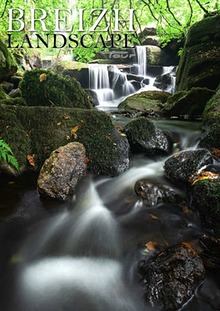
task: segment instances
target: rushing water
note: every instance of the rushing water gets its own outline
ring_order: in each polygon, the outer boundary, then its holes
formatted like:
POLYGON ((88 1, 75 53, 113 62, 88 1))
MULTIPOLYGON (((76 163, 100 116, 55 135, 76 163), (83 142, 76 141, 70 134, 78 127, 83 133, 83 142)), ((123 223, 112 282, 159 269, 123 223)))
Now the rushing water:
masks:
MULTIPOLYGON (((127 172, 116 178, 101 178, 94 180, 88 179, 83 182, 72 202, 54 205, 53 201, 45 202, 40 200, 35 190, 27 190, 19 201, 15 198, 15 213, 5 219, 0 225, 1 249, 1 277, 0 310, 5 311, 110 311, 132 311, 153 310, 144 302, 142 289, 137 281, 136 267, 138 254, 144 249, 144 244, 149 241, 164 242, 169 245, 193 239, 202 232, 196 214, 189 216, 176 206, 158 206, 147 209, 134 193, 134 183, 141 178, 146 178, 150 181, 159 181, 167 184, 163 177, 163 168, 164 158, 159 158, 154 161, 146 158, 140 158, 135 160, 132 166, 127 172)), ((215 276, 209 274, 203 285, 188 304, 181 309, 185 311, 211 311, 211 301, 219 292, 219 288, 216 284, 215 276)), ((191 136, 189 140, 189 122, 186 126, 179 126, 177 132, 181 141, 179 146, 194 147, 198 135, 198 127, 191 128, 191 136)), ((160 121, 159 127, 166 129, 170 127, 173 134, 178 124, 172 126, 165 122, 160 121)))
POLYGON ((138 73, 139 75, 143 75, 145 77, 147 74, 147 57, 146 46, 136 46, 137 60, 138 73))

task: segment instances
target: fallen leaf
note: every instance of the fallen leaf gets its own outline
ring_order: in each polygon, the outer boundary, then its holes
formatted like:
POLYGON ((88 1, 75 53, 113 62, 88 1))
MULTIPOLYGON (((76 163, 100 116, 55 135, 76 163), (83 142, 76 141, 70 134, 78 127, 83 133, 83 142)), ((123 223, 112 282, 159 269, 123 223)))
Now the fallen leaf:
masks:
POLYGON ((66 137, 67 140, 70 140, 70 136, 68 134, 66 137))
POLYGON ((71 133, 72 135, 78 131, 79 127, 80 126, 75 126, 75 127, 71 129, 71 133))
POLYGON ((126 137, 126 134, 122 133, 120 135, 124 137, 126 137))
POLYGON ((153 241, 151 241, 145 244, 145 246, 146 246, 148 250, 156 252, 154 251, 156 251, 156 247, 157 243, 153 241))
POLYGON ((86 164, 88 164, 90 161, 91 160, 87 157, 85 157, 84 162, 86 164))
POLYGON ((63 122, 58 122, 57 124, 59 127, 62 123, 63 122))
POLYGON ((30 165, 34 167, 36 166, 35 159, 34 157, 36 156, 33 154, 27 156, 27 160, 30 165))
POLYGON ((193 245, 192 241, 191 243, 187 242, 182 242, 182 244, 188 248, 195 254, 196 253, 195 246, 196 245, 193 245))
POLYGON ((41 75, 40 73, 39 80, 40 82, 45 81, 46 81, 47 77, 46 73, 42 73, 41 75))
POLYGON ((204 171, 200 172, 202 173, 192 175, 189 179, 189 182, 193 185, 195 185, 196 182, 201 181, 207 179, 214 179, 219 178, 219 174, 213 173, 214 172, 204 171))
POLYGON ((69 117, 71 116, 65 115, 64 114, 63 119, 67 120, 71 118, 69 117))

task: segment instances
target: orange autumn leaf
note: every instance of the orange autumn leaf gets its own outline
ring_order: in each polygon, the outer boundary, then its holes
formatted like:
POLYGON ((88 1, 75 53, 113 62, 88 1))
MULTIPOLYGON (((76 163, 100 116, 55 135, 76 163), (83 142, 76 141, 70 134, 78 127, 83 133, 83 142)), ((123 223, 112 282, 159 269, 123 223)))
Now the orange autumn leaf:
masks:
POLYGON ((207 171, 203 171, 199 174, 195 174, 193 175, 189 178, 189 182, 191 182, 193 186, 196 182, 201 181, 207 179, 214 179, 219 178, 219 174, 218 174, 211 172, 207 171))
POLYGON ((157 243, 153 241, 151 241, 145 244, 145 245, 149 251, 156 251, 156 247, 157 243))
POLYGON ((36 156, 33 154, 27 156, 27 160, 30 165, 34 167, 36 166, 35 159, 34 157, 36 156))
POLYGON ((80 126, 75 126, 75 127, 71 129, 71 133, 72 135, 78 131, 79 127, 80 126))
POLYGON ((88 164, 90 161, 91 160, 87 157, 85 157, 84 162, 86 164, 88 164))
POLYGON ((45 81, 46 81, 47 77, 46 73, 42 73, 41 75, 40 73, 39 80, 40 82, 45 81))
POLYGON ((195 247, 195 245, 193 245, 193 243, 186 242, 182 242, 182 244, 192 251, 195 255, 196 252, 195 247))

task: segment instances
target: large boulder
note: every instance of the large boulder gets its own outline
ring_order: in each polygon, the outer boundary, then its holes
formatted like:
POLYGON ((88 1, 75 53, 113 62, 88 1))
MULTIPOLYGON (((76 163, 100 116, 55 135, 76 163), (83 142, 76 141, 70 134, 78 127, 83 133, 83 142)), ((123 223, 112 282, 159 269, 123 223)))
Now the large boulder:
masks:
POLYGON ((21 171, 30 168, 37 170, 40 169, 44 162, 49 156, 52 151, 72 141, 79 142, 83 144, 86 150, 86 160, 88 163, 88 169, 91 173, 112 176, 117 175, 126 170, 129 166, 129 145, 127 139, 118 132, 112 124, 110 116, 103 112, 90 109, 67 108, 57 107, 32 107, 22 106, 0 105, 0 135, 11 147, 20 164, 21 171), (33 160, 30 162, 31 156, 33 160))
POLYGON ((17 71, 17 65, 15 60, 13 56, 9 51, 6 46, 2 41, 0 38, 0 82, 3 81, 12 75, 17 71))
POLYGON ((86 158, 85 149, 83 145, 76 142, 72 142, 53 151, 49 158, 45 161, 40 171, 37 183, 39 192, 43 197, 47 197, 62 200, 66 200, 68 196, 74 193, 76 185, 81 177, 85 175, 87 166, 85 159, 86 158))
POLYGON ((142 284, 143 284, 145 300, 157 309, 167 311, 173 311, 178 309, 191 298, 195 290, 203 280, 205 275, 204 265, 201 258, 190 249, 183 245, 175 245, 170 247, 159 253, 154 254, 151 256, 148 255, 139 262, 139 272, 142 278, 142 284))
POLYGON ((162 91, 144 91, 130 96, 126 98, 123 102, 120 103, 118 107, 119 109, 132 110, 142 111, 150 114, 155 113, 159 113, 160 115, 163 106, 162 104, 166 102, 170 94, 166 92, 162 91))
POLYGON ((176 81, 177 85, 177 90, 187 90, 193 87, 206 87, 210 89, 216 89, 219 83, 220 77, 220 61, 219 57, 220 53, 220 38, 219 34, 220 24, 220 13, 214 16, 210 16, 205 18, 199 22, 194 24, 190 29, 187 36, 186 41, 177 72, 177 77, 176 81))
POLYGON ((125 126, 124 130, 126 134, 133 153, 144 153, 148 155, 161 155, 170 153, 171 149, 171 145, 168 137, 164 134, 162 130, 156 128, 155 124, 151 121, 145 117, 140 117, 131 121, 125 126))
POLYGON ((59 74, 56 74, 49 70, 35 69, 37 70, 27 71, 26 72, 20 84, 22 95, 26 102, 30 106, 49 106, 70 107, 83 108, 88 109, 92 107, 92 103, 88 95, 85 90, 83 90, 79 82, 74 79, 67 76, 63 76, 59 74))
POLYGON ((204 227, 212 232, 219 237, 220 235, 220 178, 212 179, 207 178, 207 179, 196 182, 193 188, 193 204, 199 212, 200 217, 202 223, 204 227))
POLYGON ((216 92, 210 99, 207 103, 203 114, 203 123, 205 124, 209 124, 218 123, 219 125, 220 119, 220 86, 219 86, 216 92))
POLYGON ((214 95, 214 91, 206 88, 194 87, 191 90, 187 91, 181 91, 169 97, 166 104, 164 106, 164 111, 167 116, 176 116, 181 118, 186 116, 191 119, 198 117, 202 117, 201 116, 204 110, 206 104, 209 99, 214 95))
POLYGON ((212 163, 212 156, 210 152, 206 149, 198 149, 196 150, 189 150, 180 152, 173 155, 165 161, 164 168, 166 177, 174 183, 181 183, 186 184, 190 182, 190 178, 193 174, 197 173, 200 168, 204 167, 204 166, 212 163))
POLYGON ((203 131, 201 135, 199 143, 199 147, 204 148, 211 149, 213 148, 220 149, 220 123, 212 123, 214 124, 207 125, 203 127, 203 131))

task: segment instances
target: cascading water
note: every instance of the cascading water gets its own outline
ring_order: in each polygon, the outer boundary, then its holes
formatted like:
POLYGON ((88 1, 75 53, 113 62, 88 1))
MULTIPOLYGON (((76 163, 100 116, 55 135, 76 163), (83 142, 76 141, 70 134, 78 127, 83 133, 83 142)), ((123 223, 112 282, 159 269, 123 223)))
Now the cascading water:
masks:
MULTIPOLYGON (((115 178, 99 179, 95 182, 91 181, 85 182, 80 186, 80 193, 76 192, 76 199, 74 205, 68 206, 62 204, 59 209, 45 215, 44 205, 36 194, 30 198, 26 195, 19 205, 24 208, 17 219, 20 231, 24 230, 21 220, 26 224, 25 234, 18 244, 10 244, 7 239, 11 237, 14 241, 14 232, 21 232, 13 230, 13 224, 16 220, 16 214, 6 221, 10 235, 3 231, 3 238, 2 248, 8 250, 8 244, 13 250, 13 256, 6 259, 6 268, 0 271, 4 283, 0 295, 1 311, 8 311, 104 311, 158 311, 158 309, 149 307, 144 302, 142 290, 136 281, 137 258, 143 245, 149 241, 166 241, 167 245, 179 243, 191 234, 195 234, 194 228, 199 228, 194 218, 182 212, 179 206, 159 205, 151 208, 138 204, 139 199, 134 192, 134 184, 140 179, 144 178, 152 182, 165 182, 162 176, 164 159, 158 159, 154 161, 144 158, 135 163, 127 172, 115 178), (42 217, 35 222, 31 220, 36 216, 37 210, 43 212, 42 217), (30 205, 33 210, 29 211, 30 205)), ((189 123, 182 130, 180 139, 184 139, 184 132, 188 137, 189 123)), ((188 309, 185 305, 182 310, 189 311, 210 309, 188 309)), ((192 133, 198 136, 197 128, 193 127, 192 133)), ((166 129, 170 128, 169 124, 159 124, 166 129)), ((192 138, 186 147, 193 147, 192 138)), ((1 252, 0 260, 2 264, 2 254, 1 252)))
POLYGON ((138 75, 147 76, 147 57, 146 46, 136 46, 137 60, 138 75))
POLYGON ((133 85, 128 81, 125 73, 121 72, 117 66, 113 65, 89 64, 89 88, 96 92, 100 106, 105 105, 117 106, 119 102, 123 100, 127 96, 135 92, 133 85))
POLYGON ((172 95, 175 91, 176 81, 176 66, 164 66, 163 69, 163 75, 169 75, 171 80, 171 82, 169 86, 166 90, 166 91, 172 93, 172 95))

